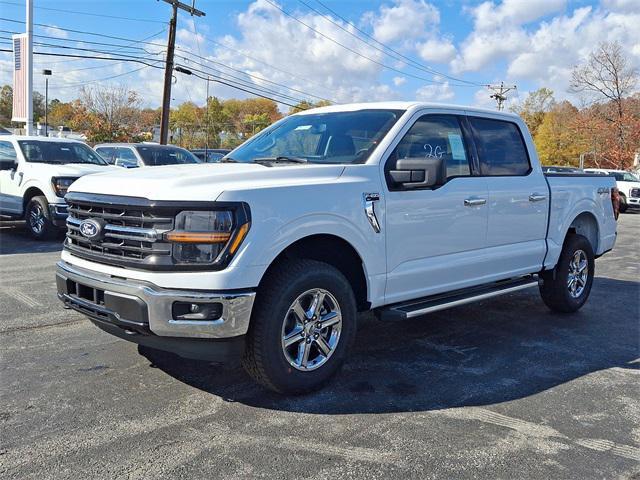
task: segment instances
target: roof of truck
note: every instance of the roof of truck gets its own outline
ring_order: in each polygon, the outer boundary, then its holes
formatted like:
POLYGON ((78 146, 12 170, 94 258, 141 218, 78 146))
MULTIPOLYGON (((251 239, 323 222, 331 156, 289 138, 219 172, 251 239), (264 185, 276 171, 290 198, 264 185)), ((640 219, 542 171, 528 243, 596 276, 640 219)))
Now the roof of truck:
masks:
POLYGON ((385 102, 368 102, 360 103, 338 104, 310 109, 297 113, 300 115, 315 113, 325 113, 347 111, 352 111, 370 109, 405 110, 420 108, 451 109, 452 110, 464 110, 472 112, 492 114, 493 115, 497 114, 507 117, 520 117, 513 113, 499 111, 492 109, 460 105, 413 101, 389 101, 385 102))

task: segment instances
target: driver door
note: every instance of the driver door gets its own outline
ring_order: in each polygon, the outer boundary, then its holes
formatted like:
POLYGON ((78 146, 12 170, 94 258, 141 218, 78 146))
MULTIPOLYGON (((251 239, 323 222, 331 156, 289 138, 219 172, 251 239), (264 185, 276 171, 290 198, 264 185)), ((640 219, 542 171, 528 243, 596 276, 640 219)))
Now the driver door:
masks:
POLYGON ((433 113, 419 116, 402 138, 386 161, 385 174, 388 190, 386 197, 387 277, 385 298, 387 303, 399 302, 484 283, 488 260, 482 253, 486 247, 488 218, 488 189, 485 177, 473 176, 473 150, 464 129, 462 116, 433 113), (434 187, 408 188, 395 184, 388 174, 399 158, 442 157, 447 165, 447 183, 434 187))
POLYGON ((0 212, 16 215, 22 215, 22 198, 20 184, 22 180, 22 173, 18 172, 19 168, 17 153, 12 143, 8 141, 0 141, 0 212))

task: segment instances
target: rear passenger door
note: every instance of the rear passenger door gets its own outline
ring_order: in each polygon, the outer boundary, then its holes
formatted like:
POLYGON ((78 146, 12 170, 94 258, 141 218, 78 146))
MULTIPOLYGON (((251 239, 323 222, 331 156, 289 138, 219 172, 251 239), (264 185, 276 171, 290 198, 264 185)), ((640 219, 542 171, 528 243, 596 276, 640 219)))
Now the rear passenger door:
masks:
POLYGON ((502 278, 506 278, 538 271, 542 266, 546 250, 546 235, 549 200, 548 185, 539 166, 533 167, 529 157, 525 138, 517 123, 500 118, 477 117, 470 114, 468 118, 479 158, 480 175, 486 178, 489 192, 488 210, 487 253, 493 260, 492 270, 502 278))

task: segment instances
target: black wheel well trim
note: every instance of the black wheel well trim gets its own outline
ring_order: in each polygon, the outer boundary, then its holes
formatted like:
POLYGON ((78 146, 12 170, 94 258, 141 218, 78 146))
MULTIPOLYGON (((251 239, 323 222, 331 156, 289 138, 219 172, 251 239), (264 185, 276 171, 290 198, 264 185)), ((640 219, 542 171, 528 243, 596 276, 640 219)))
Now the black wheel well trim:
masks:
POLYGON ((329 264, 338 270, 347 278, 353 289, 356 300, 358 311, 368 311, 371 307, 368 297, 368 283, 363 261, 360 255, 350 242, 335 234, 313 234, 298 239, 287 246, 274 258, 263 275, 262 279, 266 278, 271 270, 281 262, 293 259, 310 259, 329 264))
POLYGON ((564 244, 570 234, 579 234, 585 237, 589 242, 595 255, 598 249, 599 243, 600 226, 596 217, 593 213, 585 210, 576 215, 570 224, 565 236, 563 243, 564 244), (586 230, 585 232, 583 221, 582 219, 589 219, 585 221, 594 227, 592 231, 586 230))
POLYGON ((23 214, 26 214, 26 208, 31 199, 37 196, 45 196, 46 199, 46 197, 44 193, 39 187, 31 186, 26 190, 24 195, 23 198, 23 214))

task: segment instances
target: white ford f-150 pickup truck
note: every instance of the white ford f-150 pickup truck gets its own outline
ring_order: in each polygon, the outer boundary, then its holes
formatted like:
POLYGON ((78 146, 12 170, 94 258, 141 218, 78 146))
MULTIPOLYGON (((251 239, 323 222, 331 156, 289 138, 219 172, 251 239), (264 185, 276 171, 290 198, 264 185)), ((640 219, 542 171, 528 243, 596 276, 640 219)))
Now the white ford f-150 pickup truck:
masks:
POLYGON ((59 227, 66 227, 67 207, 64 198, 68 188, 76 179, 84 175, 116 169, 105 161, 87 145, 79 141, 48 137, 7 135, 0 137, 0 214, 14 218, 25 218, 28 232, 37 240, 44 240, 54 235, 59 227))
POLYGON ((556 312, 574 312, 588 299, 594 275, 594 259, 613 248, 616 238, 615 180, 610 176, 543 174, 532 140, 523 120, 512 114, 471 108, 418 103, 391 102, 334 106, 305 111, 280 120, 235 149, 218 164, 184 165, 110 172, 81 178, 72 185, 66 198, 70 208, 67 237, 56 274, 58 295, 65 305, 87 315, 100 329, 147 347, 174 352, 180 356, 221 362, 240 357, 251 376, 267 387, 283 393, 299 393, 318 388, 336 372, 354 346, 357 312, 373 309, 385 319, 402 319, 535 286, 546 304, 556 312))

